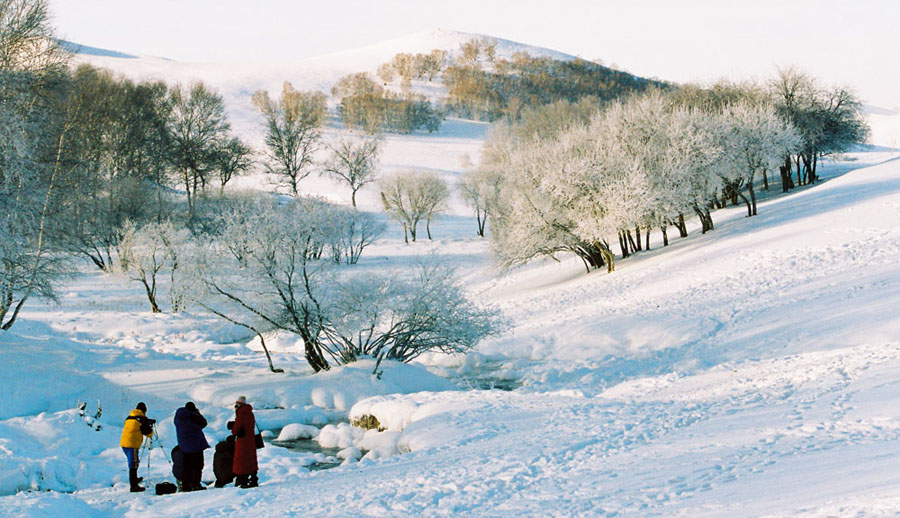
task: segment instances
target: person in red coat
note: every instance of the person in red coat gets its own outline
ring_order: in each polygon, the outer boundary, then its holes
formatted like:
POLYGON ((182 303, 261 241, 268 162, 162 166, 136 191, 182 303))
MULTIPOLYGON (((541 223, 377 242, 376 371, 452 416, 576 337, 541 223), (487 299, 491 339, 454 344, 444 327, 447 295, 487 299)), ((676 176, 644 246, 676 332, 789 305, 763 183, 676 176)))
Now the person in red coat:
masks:
POLYGON ((248 404, 245 397, 241 395, 235 403, 235 419, 231 426, 231 432, 235 437, 234 455, 233 459, 232 470, 236 478, 235 485, 242 488, 258 487, 258 468, 255 438, 255 418, 252 410, 252 406, 248 404))

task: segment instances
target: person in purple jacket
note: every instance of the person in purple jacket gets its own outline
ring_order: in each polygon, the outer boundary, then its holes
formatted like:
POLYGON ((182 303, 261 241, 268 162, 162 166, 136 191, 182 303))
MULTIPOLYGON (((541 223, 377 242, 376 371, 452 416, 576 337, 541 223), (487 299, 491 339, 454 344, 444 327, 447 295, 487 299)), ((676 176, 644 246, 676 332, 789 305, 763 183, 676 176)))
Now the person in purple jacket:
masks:
POLYGON ((201 482, 204 461, 203 452, 210 447, 202 430, 207 426, 207 422, 193 402, 187 402, 184 407, 178 409, 175 414, 174 421, 179 448, 184 456, 184 463, 182 485, 183 491, 189 491, 206 489, 201 482))

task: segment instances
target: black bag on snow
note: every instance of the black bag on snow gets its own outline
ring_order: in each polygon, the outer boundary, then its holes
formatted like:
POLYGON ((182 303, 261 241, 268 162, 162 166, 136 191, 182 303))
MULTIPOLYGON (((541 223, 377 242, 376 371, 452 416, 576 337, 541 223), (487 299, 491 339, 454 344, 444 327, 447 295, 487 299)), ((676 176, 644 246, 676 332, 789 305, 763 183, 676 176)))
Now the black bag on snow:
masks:
POLYGON ((156 484, 155 490, 157 495, 161 495, 174 494, 177 490, 177 486, 170 482, 167 481, 156 484))

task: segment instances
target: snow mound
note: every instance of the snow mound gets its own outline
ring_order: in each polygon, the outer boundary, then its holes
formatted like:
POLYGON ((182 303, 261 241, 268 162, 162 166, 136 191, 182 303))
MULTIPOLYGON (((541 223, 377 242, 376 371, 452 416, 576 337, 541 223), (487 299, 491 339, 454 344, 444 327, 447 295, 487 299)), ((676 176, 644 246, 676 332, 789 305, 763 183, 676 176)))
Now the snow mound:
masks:
POLYGON ((279 441, 292 441, 315 438, 319 433, 319 429, 314 426, 306 425, 298 423, 292 423, 281 430, 276 440, 279 441))

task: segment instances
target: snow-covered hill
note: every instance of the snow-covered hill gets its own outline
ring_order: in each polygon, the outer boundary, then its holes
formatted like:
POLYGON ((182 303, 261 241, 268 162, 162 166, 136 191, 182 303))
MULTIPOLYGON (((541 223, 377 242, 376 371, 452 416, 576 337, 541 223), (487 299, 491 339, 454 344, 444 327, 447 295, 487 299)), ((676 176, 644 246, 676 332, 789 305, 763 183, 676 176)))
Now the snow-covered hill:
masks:
POLYGON ((75 61, 109 69, 135 80, 151 79, 177 83, 203 81, 221 93, 225 99, 236 131, 257 143, 261 143, 260 139, 254 138, 259 132, 259 118, 249 101, 252 93, 260 89, 279 92, 284 81, 288 81, 300 90, 317 90, 328 93, 339 78, 348 74, 360 72, 374 73, 380 65, 389 61, 398 53, 427 53, 434 49, 447 50, 451 56, 459 56, 463 43, 472 39, 486 40, 495 44, 497 57, 510 58, 517 52, 523 51, 535 56, 544 56, 567 61, 576 57, 560 52, 479 34, 438 29, 418 33, 360 48, 292 62, 269 62, 264 56, 253 62, 219 63, 191 63, 174 61, 162 57, 134 56, 92 47, 80 47, 74 43, 67 43, 66 47, 76 52, 75 61))
POLYGON ((877 146, 893 149, 900 154, 900 108, 887 108, 871 106, 866 106, 864 109, 867 121, 872 131, 870 142, 877 146))
POLYGON ((380 65, 391 60, 397 53, 427 53, 434 49, 447 50, 453 58, 460 55, 462 44, 472 39, 485 40, 495 44, 497 57, 510 59, 516 52, 525 52, 531 55, 569 61, 576 56, 557 51, 479 34, 440 29, 435 29, 384 41, 373 45, 290 62, 272 62, 263 57, 253 62, 219 63, 187 63, 170 60, 163 57, 135 56, 108 50, 80 46, 76 43, 66 43, 66 47, 76 53, 77 60, 114 70, 134 79, 161 79, 184 82, 202 80, 221 90, 228 96, 242 91, 251 93, 260 88, 279 89, 283 81, 290 81, 299 89, 315 89, 328 92, 336 79, 347 74, 359 72, 375 72, 380 65))
MULTIPOLYGON (((424 365, 392 368, 378 381, 362 365, 311 377, 290 340, 274 338, 275 360, 288 374, 268 374, 263 357, 235 330, 193 315, 153 315, 145 311, 138 286, 118 277, 82 272, 63 293, 60 307, 32 302, 14 331, 0 335, 0 363, 6 366, 0 428, 0 502, 0 516, 219 516, 239 510, 243 516, 525 516, 895 516, 900 506, 900 477, 895 465, 900 448, 900 208, 900 162, 885 154, 863 153, 824 167, 824 183, 760 204, 760 215, 748 220, 740 208, 716 212, 717 230, 703 236, 698 234, 621 263, 614 274, 583 274, 577 259, 531 265, 497 278, 486 260, 484 244, 451 219, 439 224, 440 241, 405 246, 397 239, 382 240, 363 260, 370 266, 430 253, 459 266, 473 293, 498 305, 511 320, 511 331, 484 344, 466 359, 427 357, 424 365), (323 457, 270 446, 261 451, 261 487, 251 492, 230 488, 164 497, 127 494, 118 436, 123 414, 139 399, 147 401, 167 447, 174 441, 170 412, 190 398, 210 417, 209 437, 222 438, 230 400, 245 393, 257 406, 262 427, 277 430, 290 424, 322 425, 348 415, 374 414, 389 430, 361 435, 338 423, 322 430, 333 444, 357 444, 376 453, 329 471, 308 471, 304 466, 323 457), (88 428, 73 410, 78 400, 103 402, 100 433, 88 428), (432 374, 457 380, 460 387, 475 387, 477 378, 525 385, 515 391, 457 390, 432 374), (8 492, 29 487, 51 491, 8 492)), ((151 452, 150 482, 167 477, 168 465, 159 451, 151 452)))

